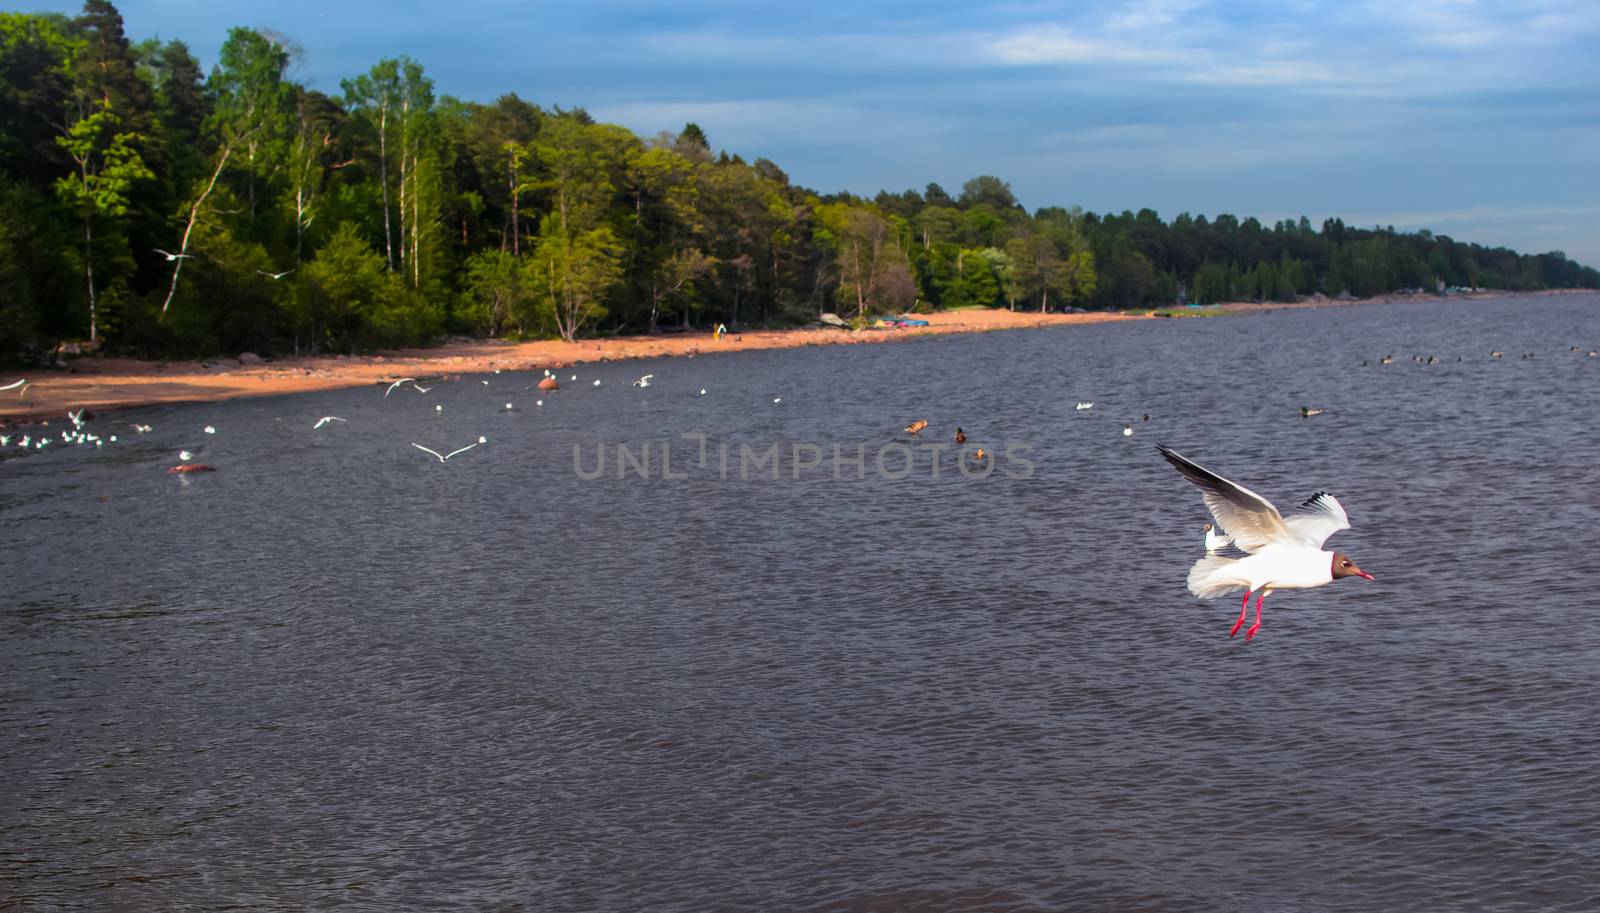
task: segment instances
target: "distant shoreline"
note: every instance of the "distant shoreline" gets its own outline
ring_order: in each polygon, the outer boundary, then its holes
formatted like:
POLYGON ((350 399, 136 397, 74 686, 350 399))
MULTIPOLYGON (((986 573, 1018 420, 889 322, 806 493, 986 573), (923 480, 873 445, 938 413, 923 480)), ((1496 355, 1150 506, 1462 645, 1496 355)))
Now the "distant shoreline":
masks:
MULTIPOLYGON (((1065 314, 983 309, 941 312, 917 316, 930 322, 928 327, 850 331, 831 327, 749 331, 729 335, 719 342, 707 330, 582 340, 574 343, 547 340, 519 343, 485 340, 430 348, 389 351, 370 356, 327 356, 170 363, 91 357, 76 360, 69 369, 0 375, 0 386, 25 377, 30 384, 21 392, 0 392, 0 424, 9 425, 63 417, 68 409, 112 410, 189 402, 208 402, 255 396, 292 394, 383 383, 406 376, 423 377, 564 368, 583 363, 825 345, 883 343, 926 336, 1152 319, 1158 312, 1179 313, 1183 308, 1164 308, 1138 313, 1097 312, 1065 314)), ((1314 298, 1292 303, 1229 302, 1202 313, 1248 314, 1267 311, 1440 299, 1430 293, 1357 299, 1314 298)), ((1530 293, 1478 292, 1450 296, 1450 300, 1476 300, 1589 293, 1594 290, 1550 290, 1530 293)))

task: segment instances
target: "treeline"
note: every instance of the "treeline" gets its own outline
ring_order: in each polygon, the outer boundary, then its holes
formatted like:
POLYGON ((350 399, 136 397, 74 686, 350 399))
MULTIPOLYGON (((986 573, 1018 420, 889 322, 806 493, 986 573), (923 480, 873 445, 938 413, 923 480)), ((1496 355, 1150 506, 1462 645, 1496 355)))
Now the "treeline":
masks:
POLYGON ((545 109, 509 94, 487 105, 438 96, 420 63, 387 59, 345 82, 335 97, 288 78, 297 50, 283 35, 233 29, 208 75, 182 41, 130 43, 114 5, 88 0, 81 16, 0 14, 0 350, 46 350, 64 339, 145 355, 192 355, 245 350, 319 352, 430 342, 447 333, 528 337, 658 330, 717 322, 733 325, 803 323, 828 310, 852 316, 944 307, 1123 308, 1236 298, 1289 299, 1312 292, 1366 294, 1438 284, 1524 289, 1600 285, 1600 275, 1555 253, 1527 257, 1431 235, 1298 223, 1179 216, 1168 224, 1151 211, 1100 216, 1056 207, 1028 213, 998 177, 975 177, 953 197, 937 185, 869 200, 799 188, 772 161, 717 154, 696 125, 645 140, 578 110, 545 109))

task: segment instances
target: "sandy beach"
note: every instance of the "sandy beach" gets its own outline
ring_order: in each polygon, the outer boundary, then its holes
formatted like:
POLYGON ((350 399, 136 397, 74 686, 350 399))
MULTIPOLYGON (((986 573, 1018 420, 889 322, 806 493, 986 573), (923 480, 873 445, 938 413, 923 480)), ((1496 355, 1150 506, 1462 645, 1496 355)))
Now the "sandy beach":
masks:
MULTIPOLYGON (((822 345, 887 343, 926 336, 1152 319, 1155 312, 1132 314, 1105 312, 1066 314, 976 309, 918 315, 930 323, 928 327, 850 331, 832 327, 750 331, 732 334, 717 342, 708 331, 586 339, 571 344, 557 339, 518 343, 486 340, 429 348, 387 351, 371 355, 264 358, 249 356, 212 361, 162 363, 120 358, 78 357, 67 369, 18 371, 0 376, 0 386, 25 378, 29 383, 20 391, 0 392, 0 424, 16 424, 64 415, 67 410, 87 407, 92 411, 170 403, 223 400, 239 397, 298 393, 387 382, 402 377, 433 377, 510 370, 536 370, 603 361, 822 345)), ((1345 306, 1429 298, 1434 296, 1387 295, 1372 299, 1340 300, 1317 297, 1294 303, 1224 303, 1208 312, 1249 313, 1290 308, 1345 306)), ((1462 300, 1507 297, 1503 291, 1451 296, 1462 300)), ((1538 295, 1573 293, 1563 290, 1529 294, 1538 295)))
POLYGON ((120 358, 78 357, 67 369, 18 371, 0 376, 0 386, 24 378, 29 382, 23 390, 0 393, 0 423, 15 424, 64 415, 66 411, 86 407, 93 411, 170 403, 223 400, 239 397, 288 394, 381 383, 406 376, 420 378, 511 370, 536 370, 605 361, 822 345, 883 343, 934 335, 1149 319, 1146 315, 1110 313, 1062 314, 998 310, 967 310, 917 315, 929 321, 929 327, 851 331, 832 327, 750 331, 731 334, 717 342, 708 330, 588 339, 572 343, 554 339, 520 343, 486 340, 421 349, 385 351, 373 355, 224 359, 214 361, 161 363, 120 358))

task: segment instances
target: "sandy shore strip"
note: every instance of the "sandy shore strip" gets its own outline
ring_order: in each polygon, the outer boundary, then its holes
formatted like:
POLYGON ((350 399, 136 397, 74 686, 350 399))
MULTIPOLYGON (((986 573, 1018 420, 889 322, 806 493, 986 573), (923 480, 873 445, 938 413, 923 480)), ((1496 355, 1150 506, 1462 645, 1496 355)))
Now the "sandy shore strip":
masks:
POLYGON ((76 359, 67 370, 22 371, 0 376, 0 384, 26 378, 29 382, 23 390, 0 393, 0 423, 12 424, 65 416, 66 411, 87 407, 92 411, 185 402, 219 401, 238 397, 289 394, 382 383, 409 376, 419 378, 505 371, 535 371, 602 361, 822 345, 883 343, 940 334, 965 333, 1148 319, 1147 315, 1111 313, 1053 314, 978 309, 915 315, 930 322, 928 327, 851 331, 835 328, 745 331, 716 341, 708 330, 588 339, 572 343, 556 340, 516 343, 489 340, 430 348, 387 351, 369 356, 330 356, 253 359, 224 359, 213 362, 157 363, 130 359, 89 357, 76 359))
MULTIPOLYGON (((487 340, 422 349, 395 350, 368 356, 326 356, 196 362, 162 363, 116 358, 85 357, 75 360, 68 369, 23 371, 0 375, 0 385, 26 378, 29 384, 20 391, 0 392, 0 424, 14 424, 65 416, 66 411, 87 407, 92 411, 185 402, 219 401, 238 397, 289 394, 382 383, 409 376, 421 378, 517 370, 524 371, 614 360, 823 345, 884 343, 941 334, 982 332, 1151 319, 1157 312, 1064 314, 982 309, 915 315, 930 322, 927 327, 849 331, 832 327, 749 331, 714 340, 709 330, 589 339, 571 343, 555 340, 518 343, 487 340)), ((1343 300, 1318 296, 1295 303, 1228 303, 1194 313, 1241 313, 1438 299, 1435 295, 1419 294, 1343 300)), ((1451 301, 1587 293, 1593 290, 1556 290, 1531 293, 1484 292, 1450 296, 1451 301)), ((1183 314, 1182 307, 1163 310, 1183 314)))

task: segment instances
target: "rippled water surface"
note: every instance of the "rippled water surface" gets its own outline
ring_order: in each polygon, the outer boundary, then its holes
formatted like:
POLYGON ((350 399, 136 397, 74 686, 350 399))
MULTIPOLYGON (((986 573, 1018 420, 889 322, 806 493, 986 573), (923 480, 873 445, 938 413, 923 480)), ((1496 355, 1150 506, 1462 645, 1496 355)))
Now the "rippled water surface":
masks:
POLYGON ((1600 467, 1599 297, 1574 297, 1291 311, 582 366, 538 407, 528 374, 447 379, 427 394, 378 388, 120 412, 89 424, 123 440, 102 451, 6 452, 0 463, 0 770, 0 908, 114 910, 1009 911, 1600 910, 1600 467), (1183 588, 1206 515, 1196 491, 1154 453, 1159 440, 1289 507, 1321 487, 1339 494, 1355 525, 1332 540, 1378 577, 1268 598, 1260 637, 1229 640, 1236 602, 1197 602, 1183 588), (908 478, 880 479, 873 455, 921 417, 928 442, 947 442, 956 425, 1001 456, 987 479, 960 473, 956 453, 916 449, 908 478), (593 469, 597 447, 652 451, 651 479, 578 476, 593 469), (779 481, 764 467, 739 478, 740 444, 759 454, 780 443, 779 481), (163 473, 184 446, 219 471, 187 478, 163 473), (793 444, 817 444, 824 463, 792 479, 793 444), (443 465, 409 444, 446 450, 489 439, 443 465), (866 445, 865 471, 829 465, 866 445))

